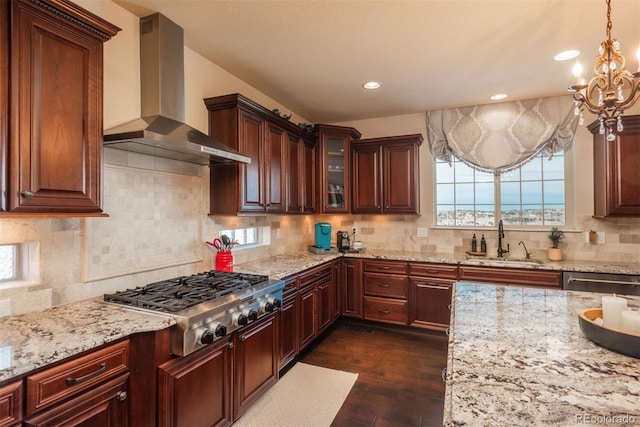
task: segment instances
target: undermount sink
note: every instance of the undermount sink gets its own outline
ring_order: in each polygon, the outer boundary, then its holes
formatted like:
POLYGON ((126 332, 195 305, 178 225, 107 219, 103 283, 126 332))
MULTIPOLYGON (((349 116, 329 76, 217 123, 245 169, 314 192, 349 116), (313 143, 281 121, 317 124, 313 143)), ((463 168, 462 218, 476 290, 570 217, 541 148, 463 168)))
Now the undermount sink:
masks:
POLYGON ((485 257, 467 256, 467 259, 471 261, 498 263, 508 265, 515 266, 519 265, 522 266, 526 266, 539 265, 543 264, 543 260, 531 259, 517 259, 511 258, 489 257, 485 257))

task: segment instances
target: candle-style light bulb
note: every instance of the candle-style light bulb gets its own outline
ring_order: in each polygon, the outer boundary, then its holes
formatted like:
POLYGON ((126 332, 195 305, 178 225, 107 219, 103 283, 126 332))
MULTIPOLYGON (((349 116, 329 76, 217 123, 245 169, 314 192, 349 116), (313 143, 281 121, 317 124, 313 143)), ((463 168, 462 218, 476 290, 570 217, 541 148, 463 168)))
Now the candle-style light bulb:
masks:
POLYGON ((583 67, 577 60, 573 68, 573 74, 575 78, 575 84, 577 85, 581 85, 583 80, 582 77, 583 67))

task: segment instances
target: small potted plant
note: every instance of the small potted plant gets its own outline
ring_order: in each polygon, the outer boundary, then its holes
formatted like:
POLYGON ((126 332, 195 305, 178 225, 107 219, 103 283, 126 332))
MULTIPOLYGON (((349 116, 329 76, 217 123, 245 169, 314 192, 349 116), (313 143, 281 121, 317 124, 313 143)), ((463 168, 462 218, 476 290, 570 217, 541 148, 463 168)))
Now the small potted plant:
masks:
POLYGON ((561 261, 563 258, 562 248, 557 247, 564 236, 564 232, 557 227, 552 227, 550 234, 549 233, 547 237, 552 241, 552 247, 548 248, 548 259, 552 261, 561 261))

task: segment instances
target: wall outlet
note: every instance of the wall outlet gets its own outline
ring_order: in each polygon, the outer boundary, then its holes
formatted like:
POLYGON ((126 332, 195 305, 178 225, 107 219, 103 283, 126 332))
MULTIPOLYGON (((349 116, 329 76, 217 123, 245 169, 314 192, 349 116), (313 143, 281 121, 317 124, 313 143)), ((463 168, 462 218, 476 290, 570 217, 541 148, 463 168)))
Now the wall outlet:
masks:
POLYGON ((417 237, 428 237, 428 229, 423 227, 418 227, 417 230, 417 237))
POLYGON ((11 314, 11 300, 9 299, 2 299, 4 300, 0 300, 0 317, 4 317, 12 315, 11 314))

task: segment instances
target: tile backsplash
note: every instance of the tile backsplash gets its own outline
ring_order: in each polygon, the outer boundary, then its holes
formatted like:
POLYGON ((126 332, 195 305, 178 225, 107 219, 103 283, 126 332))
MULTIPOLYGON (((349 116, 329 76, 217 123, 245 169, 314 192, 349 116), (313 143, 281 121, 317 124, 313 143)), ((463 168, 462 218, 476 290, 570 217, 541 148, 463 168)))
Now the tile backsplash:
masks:
MULTIPOLYGON (((365 248, 462 254, 471 247, 471 236, 485 234, 489 253, 495 251, 497 240, 495 230, 459 230, 430 228, 430 216, 333 215, 241 216, 209 216, 209 176, 207 167, 160 159, 106 149, 104 172, 104 208, 109 218, 0 218, 0 243, 28 242, 29 264, 35 282, 21 287, 0 288, 0 299, 11 299, 12 314, 24 313, 120 290, 164 279, 211 269, 215 252, 203 242, 218 235, 220 229, 248 227, 269 227, 271 244, 233 252, 236 264, 292 251, 303 250, 314 243, 314 224, 319 221, 332 223, 333 237, 338 230, 357 230, 357 240, 361 240, 365 248), (427 228, 428 237, 417 237, 417 227, 427 228)), ((566 259, 640 263, 640 218, 598 220, 585 216, 578 219, 576 232, 568 230, 562 243, 566 259), (591 229, 605 234, 605 244, 585 243, 585 235, 591 229)), ((517 243, 522 240, 533 257, 545 259, 548 245, 547 230, 537 232, 506 230, 505 244, 510 243, 512 257, 524 257, 524 248, 517 243)))

